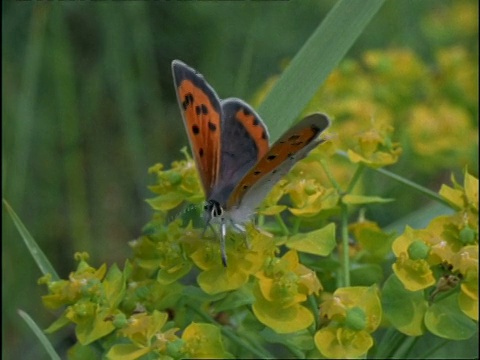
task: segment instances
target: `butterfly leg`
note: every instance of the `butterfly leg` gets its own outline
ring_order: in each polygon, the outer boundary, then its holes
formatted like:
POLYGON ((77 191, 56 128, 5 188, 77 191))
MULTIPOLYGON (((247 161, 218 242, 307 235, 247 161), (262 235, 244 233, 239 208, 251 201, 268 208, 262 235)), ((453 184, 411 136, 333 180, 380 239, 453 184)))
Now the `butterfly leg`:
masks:
POLYGON ((233 221, 231 222, 233 227, 244 235, 244 238, 245 244, 248 250, 251 250, 251 246, 248 240, 246 232, 246 228, 244 226, 237 223, 234 223, 233 221))
POLYGON ((222 216, 221 221, 221 235, 220 239, 221 243, 221 250, 222 262, 224 267, 227 267, 227 262, 226 247, 225 243, 226 239, 226 223, 224 218, 222 216))

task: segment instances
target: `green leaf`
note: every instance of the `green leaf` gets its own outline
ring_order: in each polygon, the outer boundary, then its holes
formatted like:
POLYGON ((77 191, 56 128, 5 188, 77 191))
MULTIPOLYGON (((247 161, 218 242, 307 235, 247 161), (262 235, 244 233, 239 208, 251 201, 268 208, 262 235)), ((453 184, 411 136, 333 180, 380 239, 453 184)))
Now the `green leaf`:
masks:
POLYGON ((18 314, 20 315, 30 328, 40 341, 52 360, 60 360, 60 356, 54 350, 53 346, 43 332, 29 315, 22 310, 18 310, 18 314))
POLYGON ((228 293, 225 297, 215 304, 215 309, 217 312, 230 310, 237 309, 243 306, 252 304, 255 299, 252 293, 251 286, 247 285, 243 286, 235 291, 228 293))
POLYGON ((126 285, 123 272, 119 270, 118 266, 115 264, 113 264, 108 271, 103 282, 106 297, 108 301, 109 305, 112 309, 117 307, 123 299, 125 293, 126 285))
POLYGON ((440 337, 453 340, 464 340, 468 339, 474 335, 477 329, 476 323, 464 314, 461 310, 458 304, 458 296, 454 294, 436 302, 428 309, 425 318, 425 325, 432 333, 440 337))
POLYGON ((309 351, 315 348, 313 339, 310 333, 306 330, 302 330, 298 332, 289 334, 278 334, 273 330, 269 328, 265 327, 259 334, 267 341, 271 343, 277 343, 287 345, 291 350, 291 347, 295 348, 302 351, 309 351))
POLYGON ((161 268, 158 272, 157 276, 157 280, 162 284, 168 285, 178 280, 183 277, 190 272, 192 266, 191 262, 183 261, 177 265, 174 272, 171 268, 161 268))
POLYGON ((359 205, 359 204, 380 203, 386 203, 394 201, 394 199, 384 198, 379 197, 375 196, 368 196, 356 195, 346 194, 342 199, 342 201, 346 204, 359 205))
POLYGON ((66 317, 65 314, 62 314, 59 318, 52 323, 46 330, 45 328, 45 333, 49 334, 53 333, 66 326, 70 324, 71 324, 71 320, 66 317))
POLYGON ((330 12, 296 55, 259 108, 259 113, 268 125, 272 140, 277 139, 283 131, 293 123, 331 72, 337 65, 382 5, 384 0, 342 0, 337 2, 335 6, 330 12))
POLYGON ((393 326, 403 333, 410 336, 417 336, 422 335, 425 331, 423 321, 424 315, 427 309, 427 302, 425 301, 423 291, 417 291, 413 292, 406 290, 401 282, 393 273, 385 283, 382 292, 382 305, 385 317, 390 321, 393 326))
POLYGON ((161 195, 151 199, 147 199, 146 201, 154 210, 161 211, 167 211, 173 209, 179 205, 184 201, 185 197, 181 194, 173 191, 163 195, 161 195))
POLYGON ((350 272, 351 279, 351 283, 357 286, 368 286, 375 283, 379 283, 383 278, 383 274, 381 266, 377 264, 360 264, 358 265, 354 265, 350 272))
POLYGON ((113 325, 111 321, 104 321, 110 315, 109 309, 103 308, 95 304, 95 313, 93 314, 83 321, 77 324, 75 331, 79 342, 83 345, 87 345, 107 335, 116 329, 114 325, 113 325))
POLYGON ((95 346, 95 344, 84 346, 77 342, 68 350, 67 357, 70 360, 77 360, 94 359, 98 359, 102 357, 102 352, 100 347, 95 346))
POLYGON ((44 275, 51 274, 51 279, 54 281, 59 281, 60 278, 46 256, 23 224, 20 219, 4 198, 3 202, 8 212, 28 249, 38 266, 41 271, 44 275))
POLYGON ((107 354, 106 358, 113 360, 133 360, 138 359, 142 356, 148 353, 151 350, 147 347, 143 348, 139 348, 139 347, 133 344, 118 344, 111 347, 107 354))
POLYGON ((332 223, 320 229, 307 233, 297 234, 289 238, 286 242, 286 246, 292 249, 302 252, 323 256, 329 255, 336 245, 335 236, 335 225, 332 223))

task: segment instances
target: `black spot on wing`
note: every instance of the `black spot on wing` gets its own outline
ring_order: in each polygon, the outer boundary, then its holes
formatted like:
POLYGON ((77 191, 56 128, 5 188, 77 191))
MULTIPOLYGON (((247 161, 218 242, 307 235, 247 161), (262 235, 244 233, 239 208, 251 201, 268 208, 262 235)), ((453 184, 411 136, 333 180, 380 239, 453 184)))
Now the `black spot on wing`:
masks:
POLYGON ((195 107, 195 111, 197 115, 207 115, 208 113, 208 109, 206 105, 205 104, 201 104, 196 106, 195 107))
POLYGON ((184 100, 182 102, 182 107, 185 111, 187 109, 189 105, 193 103, 194 99, 192 94, 190 93, 189 93, 184 96, 184 100))

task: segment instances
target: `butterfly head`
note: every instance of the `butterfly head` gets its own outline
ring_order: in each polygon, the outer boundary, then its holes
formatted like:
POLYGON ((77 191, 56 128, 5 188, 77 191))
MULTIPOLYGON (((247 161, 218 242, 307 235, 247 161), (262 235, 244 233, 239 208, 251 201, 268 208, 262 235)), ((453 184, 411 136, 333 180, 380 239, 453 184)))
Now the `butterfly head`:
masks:
POLYGON ((206 202, 204 209, 204 213, 205 223, 204 234, 209 225, 215 233, 214 226, 213 228, 212 223, 219 223, 221 232, 220 239, 222 263, 224 267, 227 267, 227 258, 225 245, 226 231, 225 211, 219 202, 215 200, 211 199, 206 202))
POLYGON ((215 220, 224 216, 224 210, 223 208, 218 201, 211 199, 212 200, 208 200, 204 206, 204 215, 206 222, 206 226, 210 225, 212 220, 215 220))

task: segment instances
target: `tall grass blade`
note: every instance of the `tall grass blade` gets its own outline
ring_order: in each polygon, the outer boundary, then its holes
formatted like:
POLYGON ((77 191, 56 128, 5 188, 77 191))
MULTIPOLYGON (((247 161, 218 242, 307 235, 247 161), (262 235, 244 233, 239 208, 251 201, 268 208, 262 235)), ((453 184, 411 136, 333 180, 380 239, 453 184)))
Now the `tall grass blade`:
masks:
POLYGON ((20 219, 4 198, 3 200, 4 206, 12 219, 16 227, 23 239, 30 253, 34 259, 42 273, 45 275, 47 274, 51 274, 52 280, 58 281, 60 278, 56 272, 46 256, 41 249, 37 244, 20 219))
POLYGON ((295 56, 286 70, 258 109, 260 114, 269 127, 271 138, 274 141, 289 127, 302 111, 330 73, 340 61, 382 5, 385 0, 340 0, 301 49, 295 56))
POLYGON ((27 313, 21 310, 18 310, 18 314, 20 315, 30 328, 40 341, 52 360, 61 360, 60 356, 56 352, 53 346, 48 339, 44 333, 27 313))

